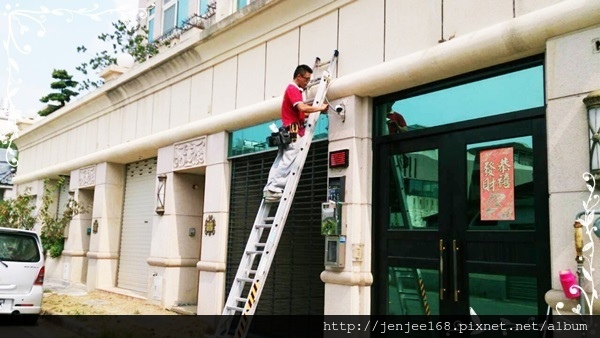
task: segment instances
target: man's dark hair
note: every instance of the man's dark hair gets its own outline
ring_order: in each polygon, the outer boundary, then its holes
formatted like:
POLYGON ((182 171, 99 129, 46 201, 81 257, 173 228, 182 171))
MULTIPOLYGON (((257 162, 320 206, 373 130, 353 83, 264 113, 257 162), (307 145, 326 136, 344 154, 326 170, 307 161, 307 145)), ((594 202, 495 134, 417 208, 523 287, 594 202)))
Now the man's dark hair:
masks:
POLYGON ((299 75, 303 75, 308 72, 308 73, 312 74, 313 72, 313 70, 308 65, 302 64, 297 67, 294 73, 293 79, 294 78, 295 78, 299 75))

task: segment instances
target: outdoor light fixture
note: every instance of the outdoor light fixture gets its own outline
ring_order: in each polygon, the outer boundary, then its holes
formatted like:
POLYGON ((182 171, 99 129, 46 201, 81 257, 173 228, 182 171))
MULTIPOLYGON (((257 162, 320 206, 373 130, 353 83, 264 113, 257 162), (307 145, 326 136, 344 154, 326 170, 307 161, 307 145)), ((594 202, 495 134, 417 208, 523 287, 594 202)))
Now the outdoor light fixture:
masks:
POLYGON ((597 180, 600 176, 600 89, 592 92, 586 97, 583 100, 587 110, 588 118, 589 137, 590 157, 590 172, 597 180))
POLYGON ((157 199, 157 204, 155 212, 159 215, 163 215, 165 211, 164 207, 165 205, 166 183, 167 176, 164 174, 162 174, 157 176, 158 180, 157 195, 156 193, 157 199))
POLYGON ((117 65, 121 67, 129 69, 133 67, 135 60, 133 56, 131 54, 127 53, 121 53, 117 55, 116 60, 117 65))

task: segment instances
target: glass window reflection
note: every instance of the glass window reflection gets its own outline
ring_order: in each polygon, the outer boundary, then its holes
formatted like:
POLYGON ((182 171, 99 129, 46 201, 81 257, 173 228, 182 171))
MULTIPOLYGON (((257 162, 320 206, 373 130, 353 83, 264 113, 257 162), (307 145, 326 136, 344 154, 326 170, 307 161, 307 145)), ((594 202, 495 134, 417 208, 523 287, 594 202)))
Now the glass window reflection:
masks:
POLYGON ((542 65, 445 89, 380 104, 375 109, 375 136, 394 134, 398 132, 415 130, 484 117, 515 111, 543 106, 545 101, 544 94, 543 67, 542 65))
MULTIPOLYGON (((269 128, 270 124, 274 123, 278 127, 282 126, 280 118, 269 122, 238 130, 229 134, 229 147, 228 156, 231 157, 250 154, 253 153, 267 150, 274 149, 277 147, 269 147, 266 141, 267 136, 270 136, 271 132, 269 128)), ((327 114, 321 114, 317 122, 313 139, 313 141, 327 139, 328 135, 329 123, 327 114)))
POLYGON ((438 149, 431 149, 422 151, 390 156, 390 219, 389 229, 404 229, 413 230, 438 228, 438 180, 438 149))

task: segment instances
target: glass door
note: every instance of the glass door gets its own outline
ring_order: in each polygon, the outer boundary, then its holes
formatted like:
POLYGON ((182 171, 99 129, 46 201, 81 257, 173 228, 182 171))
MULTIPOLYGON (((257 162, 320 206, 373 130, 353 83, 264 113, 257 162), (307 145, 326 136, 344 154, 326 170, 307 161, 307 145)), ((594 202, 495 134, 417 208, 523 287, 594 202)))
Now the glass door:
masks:
POLYGON ((546 312, 543 295, 549 288, 548 202, 545 145, 545 123, 543 118, 515 120, 506 119, 492 125, 458 124, 453 129, 427 135, 406 135, 383 138, 376 145, 375 158, 377 177, 374 187, 375 262, 374 313, 394 315, 426 315, 469 314, 469 308, 482 315, 535 314, 546 312))

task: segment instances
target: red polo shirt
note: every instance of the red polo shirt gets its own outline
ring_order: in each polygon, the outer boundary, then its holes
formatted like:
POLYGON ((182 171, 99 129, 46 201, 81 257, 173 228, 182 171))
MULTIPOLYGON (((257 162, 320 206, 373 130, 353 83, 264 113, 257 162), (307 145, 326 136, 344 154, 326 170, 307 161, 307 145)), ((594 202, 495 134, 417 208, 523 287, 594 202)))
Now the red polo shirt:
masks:
POLYGON ((303 102, 302 89, 294 83, 288 85, 284 94, 281 111, 281 117, 283 126, 288 126, 294 123, 298 123, 299 127, 299 131, 298 132, 299 136, 303 136, 305 131, 304 124, 305 117, 303 112, 299 111, 296 104, 303 102))
POLYGON ((389 133, 390 134, 394 134, 400 132, 400 129, 397 127, 406 127, 407 125, 406 121, 405 120, 402 115, 396 112, 391 112, 393 113, 388 113, 387 118, 389 119, 387 122, 389 133))

